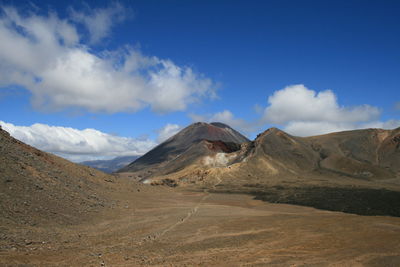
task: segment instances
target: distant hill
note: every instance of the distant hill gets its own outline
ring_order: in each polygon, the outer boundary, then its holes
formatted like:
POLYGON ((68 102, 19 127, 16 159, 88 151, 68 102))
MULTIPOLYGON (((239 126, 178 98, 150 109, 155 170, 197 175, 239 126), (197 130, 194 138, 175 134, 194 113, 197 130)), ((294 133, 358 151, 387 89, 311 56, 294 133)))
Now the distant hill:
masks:
POLYGON ((112 159, 108 160, 97 160, 80 162, 80 164, 82 164, 102 171, 108 173, 113 173, 131 163, 141 156, 122 156, 120 157, 116 157, 112 159))

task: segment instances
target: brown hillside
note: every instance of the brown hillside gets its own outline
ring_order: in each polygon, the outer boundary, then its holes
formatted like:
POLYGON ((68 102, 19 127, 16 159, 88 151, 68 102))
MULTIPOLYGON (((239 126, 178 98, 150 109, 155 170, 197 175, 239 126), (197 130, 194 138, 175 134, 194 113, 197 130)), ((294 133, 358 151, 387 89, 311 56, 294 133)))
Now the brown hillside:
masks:
POLYGON ((105 195, 115 178, 91 168, 75 164, 53 155, 40 151, 13 138, 5 131, 0 128, 0 184, 0 219, 4 223, 32 225, 51 223, 64 224, 73 224, 84 219, 88 213, 113 204, 105 195))

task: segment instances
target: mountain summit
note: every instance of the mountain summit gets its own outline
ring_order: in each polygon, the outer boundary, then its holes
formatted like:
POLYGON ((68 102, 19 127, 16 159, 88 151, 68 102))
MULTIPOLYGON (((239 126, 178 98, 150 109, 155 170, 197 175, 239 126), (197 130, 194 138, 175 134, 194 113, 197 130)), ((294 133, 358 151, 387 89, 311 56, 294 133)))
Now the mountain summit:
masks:
POLYGON ((227 125, 217 122, 210 123, 198 122, 188 126, 175 135, 171 137, 138 159, 120 170, 118 172, 134 172, 141 171, 140 177, 142 178, 155 175, 154 170, 157 170, 157 174, 164 174, 176 171, 194 162, 202 157, 219 151, 224 152, 231 152, 240 149, 240 145, 245 142, 250 142, 247 138, 227 125))

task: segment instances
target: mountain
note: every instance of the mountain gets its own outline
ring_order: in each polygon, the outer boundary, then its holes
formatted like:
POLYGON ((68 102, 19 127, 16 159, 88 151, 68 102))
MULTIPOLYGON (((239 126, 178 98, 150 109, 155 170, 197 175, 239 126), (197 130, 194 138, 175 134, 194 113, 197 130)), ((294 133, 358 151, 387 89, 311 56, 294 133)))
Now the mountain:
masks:
POLYGON ((366 215, 383 215, 400 216, 400 128, 392 130, 371 129, 348 131, 310 137, 295 137, 277 129, 270 129, 263 133, 254 141, 251 149, 246 152, 249 156, 230 172, 223 176, 234 178, 235 184, 227 182, 221 185, 221 191, 230 190, 250 193, 265 201, 309 206, 317 208, 366 215))
POLYGON ((187 127, 130 164, 117 172, 136 172, 138 178, 143 179, 153 176, 171 173, 175 172, 195 163, 199 160, 210 154, 214 154, 218 152, 229 153, 240 149, 240 144, 250 141, 246 137, 225 124, 215 122, 210 124, 201 122, 197 122, 187 127))
POLYGON ((54 223, 61 224, 74 224, 85 219, 85 215, 113 204, 113 200, 106 196, 111 189, 115 177, 91 168, 73 163, 61 158, 34 148, 12 137, 0 127, 0 225, 18 224, 23 225, 30 225, 54 223))
POLYGON ((225 169, 219 168, 219 172, 226 172, 231 175, 238 171, 238 179, 244 176, 249 177, 253 176, 262 179, 269 177, 267 181, 272 182, 274 177, 283 175, 288 178, 293 177, 300 179, 310 180, 314 177, 346 177, 363 181, 387 181, 400 178, 400 128, 392 130, 374 129, 367 129, 341 132, 309 137, 297 137, 275 128, 269 129, 262 133, 253 141, 230 142, 224 139, 217 145, 217 136, 212 143, 208 139, 186 138, 188 136, 195 136, 193 130, 198 130, 197 125, 191 125, 132 164, 130 170, 136 171, 143 167, 137 163, 154 161, 158 164, 147 164, 152 167, 164 166, 165 160, 170 163, 169 156, 176 162, 180 162, 180 167, 172 172, 177 172, 187 168, 196 160, 198 167, 209 169, 216 167, 225 167, 225 169), (228 144, 236 144, 225 149, 221 148, 228 144), (178 145, 170 146, 170 142, 178 145), (175 153, 179 147, 179 153, 175 153))
POLYGON ((112 173, 124 167, 135 160, 141 156, 119 156, 121 157, 116 157, 112 159, 108 160, 97 160, 80 162, 80 164, 94 168, 102 171, 108 173, 112 173))
POLYGON ((172 186, 206 187, 217 192, 250 193, 266 201, 304 205, 320 208, 369 215, 387 215, 400 216, 400 128, 392 130, 374 129, 355 130, 308 137, 297 137, 275 128, 269 129, 258 135, 253 142, 244 138, 234 139, 227 133, 238 133, 227 125, 198 123, 188 127, 122 170, 130 172, 132 176, 152 184, 164 184, 172 186), (208 135, 214 131, 223 131, 223 135, 208 135))
POLYGON ((245 152, 249 155, 246 159, 246 163, 256 163, 263 160, 268 162, 271 168, 280 173, 286 172, 299 175, 307 173, 316 174, 320 176, 327 175, 337 175, 364 180, 378 180, 394 178, 400 178, 400 128, 393 130, 371 129, 348 131, 310 137, 295 137, 275 128, 271 128, 258 136, 252 145, 250 150, 245 152))

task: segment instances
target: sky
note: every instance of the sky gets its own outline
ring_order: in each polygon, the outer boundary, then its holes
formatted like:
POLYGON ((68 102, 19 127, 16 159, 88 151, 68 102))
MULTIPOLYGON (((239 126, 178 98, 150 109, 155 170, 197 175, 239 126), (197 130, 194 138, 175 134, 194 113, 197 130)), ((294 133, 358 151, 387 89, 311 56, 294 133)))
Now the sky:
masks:
POLYGON ((0 0, 0 125, 13 136, 31 145, 74 161, 111 158, 116 156, 141 155, 191 123, 199 121, 219 121, 227 124, 253 139, 261 132, 271 127, 277 127, 293 135, 308 136, 338 131, 367 128, 379 128, 392 129, 400 126, 400 1, 329 1, 288 0, 272 1, 153 1, 8 1, 0 0))

